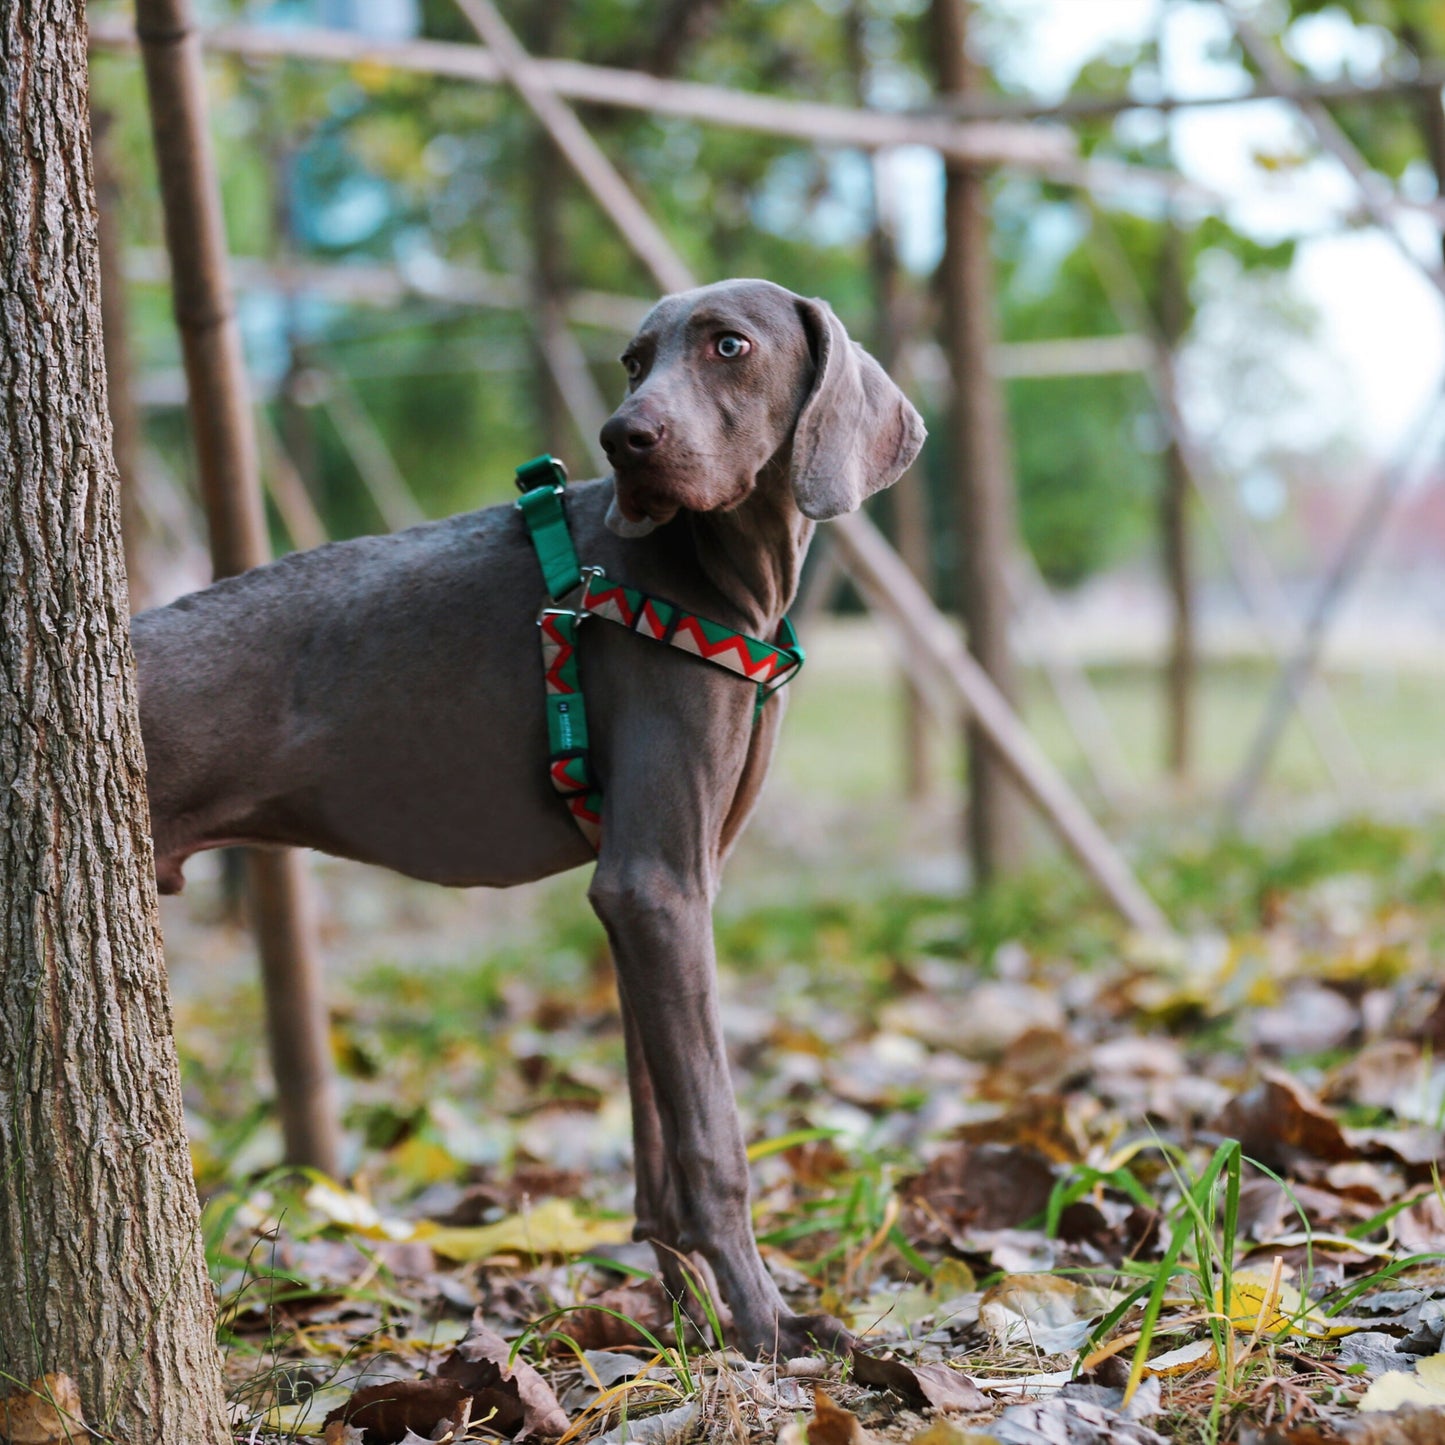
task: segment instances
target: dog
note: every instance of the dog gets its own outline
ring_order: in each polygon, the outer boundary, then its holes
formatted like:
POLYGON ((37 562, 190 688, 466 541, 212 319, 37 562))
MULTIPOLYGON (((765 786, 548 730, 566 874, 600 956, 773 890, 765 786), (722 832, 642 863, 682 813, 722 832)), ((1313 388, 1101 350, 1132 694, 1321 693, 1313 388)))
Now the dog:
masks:
MULTIPOLYGON (((595 855, 551 786, 537 619, 547 591, 518 509, 496 506, 390 535, 358 538, 291 555, 136 617, 133 626, 158 887, 176 893, 193 852, 232 844, 305 846, 446 885, 508 887, 597 861, 588 896, 607 933, 615 962, 625 1034, 635 1145, 637 1238, 653 1241, 669 1288, 686 1300, 683 1259, 700 1260, 725 1303, 739 1349, 782 1358, 850 1343, 837 1319, 791 1314, 763 1263, 751 1232, 748 1168, 726 1060, 717 1000, 711 909, 724 863, 756 801, 779 730, 781 697, 755 713, 755 689, 738 677, 611 625, 584 628, 577 645, 589 704, 593 763, 604 790, 602 845, 595 855)), ((762 280, 733 280, 662 298, 622 354, 628 394, 600 433, 613 475, 567 487, 564 502, 578 556, 615 578, 759 638, 772 639, 792 600, 815 523, 855 509, 906 471, 926 436, 919 414, 827 306, 762 280)))

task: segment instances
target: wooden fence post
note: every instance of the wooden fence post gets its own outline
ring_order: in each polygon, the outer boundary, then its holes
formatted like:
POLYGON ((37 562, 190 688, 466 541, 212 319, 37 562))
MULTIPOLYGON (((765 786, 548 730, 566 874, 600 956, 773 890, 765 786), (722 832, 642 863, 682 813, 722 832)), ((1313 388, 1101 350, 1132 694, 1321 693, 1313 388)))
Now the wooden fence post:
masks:
MULTIPOLYGON (((158 162, 175 315, 182 342, 200 482, 215 574, 223 578, 263 563, 269 554, 259 482, 255 428, 229 282, 219 185, 208 128, 200 45, 189 0, 137 0, 136 13, 158 162)), ((339 1128, 320 966, 301 859, 292 851, 249 851, 248 870, 266 998, 270 1053, 288 1162, 309 1165, 335 1175, 339 1166, 339 1128)))
MULTIPOLYGON (((1166 716, 1166 767, 1178 785, 1187 782, 1192 766, 1198 667, 1194 601, 1194 584, 1189 505, 1190 481, 1177 436, 1171 431, 1167 434, 1163 460, 1159 514, 1161 560, 1171 611, 1170 645, 1165 672, 1166 716)), ((1159 269, 1159 338, 1174 359, 1189 325, 1184 236, 1171 215, 1165 226, 1159 269)), ((1173 367, 1168 378, 1160 377, 1160 385, 1172 384, 1173 367)))
MULTIPOLYGON (((961 601, 969 649, 1005 700, 1014 705, 1018 690, 1008 632, 1010 610, 1006 569, 1016 547, 1011 470, 1003 397, 989 365, 994 345, 993 282, 986 175, 976 168, 949 161, 946 169, 943 329, 953 377, 950 428, 961 601)), ((988 746, 975 717, 970 716, 965 732, 968 754, 968 843, 975 876, 982 885, 1017 868, 1024 849, 1021 802, 988 746)), ((970 94, 978 88, 975 67, 967 51, 969 0, 932 0, 939 88, 944 98, 970 94)))

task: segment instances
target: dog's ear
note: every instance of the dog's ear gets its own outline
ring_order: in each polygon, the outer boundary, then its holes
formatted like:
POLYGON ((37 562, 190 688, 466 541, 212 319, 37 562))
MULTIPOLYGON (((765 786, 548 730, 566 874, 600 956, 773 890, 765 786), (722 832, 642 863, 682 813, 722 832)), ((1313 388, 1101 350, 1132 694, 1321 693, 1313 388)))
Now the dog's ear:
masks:
POLYGON ((874 359, 850 338, 826 301, 798 299, 797 306, 815 362, 814 382, 796 421, 792 451, 792 486, 799 509, 809 518, 822 521, 857 509, 868 496, 896 481, 917 456, 927 432, 917 411, 874 359))

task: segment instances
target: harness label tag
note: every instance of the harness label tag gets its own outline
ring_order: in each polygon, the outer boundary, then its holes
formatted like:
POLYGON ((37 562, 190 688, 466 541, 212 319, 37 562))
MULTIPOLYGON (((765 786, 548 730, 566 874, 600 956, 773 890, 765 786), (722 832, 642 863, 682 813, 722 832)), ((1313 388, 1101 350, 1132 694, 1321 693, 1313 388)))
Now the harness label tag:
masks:
POLYGON ((556 708, 558 716, 560 739, 561 744, 564 749, 570 749, 573 745, 572 723, 569 714, 569 704, 565 701, 558 701, 556 708))

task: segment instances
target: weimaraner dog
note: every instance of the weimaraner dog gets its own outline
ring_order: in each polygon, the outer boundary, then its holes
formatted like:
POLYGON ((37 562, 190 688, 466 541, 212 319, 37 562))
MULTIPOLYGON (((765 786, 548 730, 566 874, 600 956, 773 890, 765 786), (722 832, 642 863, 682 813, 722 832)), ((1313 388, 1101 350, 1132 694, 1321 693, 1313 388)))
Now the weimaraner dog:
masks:
MULTIPOLYGON (((540 567, 516 507, 497 506, 402 532, 330 544, 223 581, 133 621, 157 873, 162 892, 180 890, 185 859, 199 850, 234 844, 306 846, 451 886, 512 886, 586 864, 595 857, 550 783, 537 617, 546 598, 540 567)), ((577 647, 589 704, 594 765, 604 790, 603 833, 588 896, 609 937, 619 982, 634 1123, 637 1237, 655 1242, 668 1284, 681 1290, 680 1257, 709 1266, 742 1350, 785 1357, 849 1342, 836 1319, 791 1314, 761 1259, 750 1226, 748 1171, 719 1019, 711 909, 724 861, 754 805, 778 734, 781 698, 754 716, 755 690, 741 678, 611 625, 583 630, 577 647)), ((601 432, 614 475, 566 488, 565 505, 579 557, 615 578, 759 638, 772 639, 794 596, 814 523, 852 510, 907 469, 926 434, 916 411, 825 305, 758 280, 734 280, 663 298, 623 353, 629 393, 601 432)))

